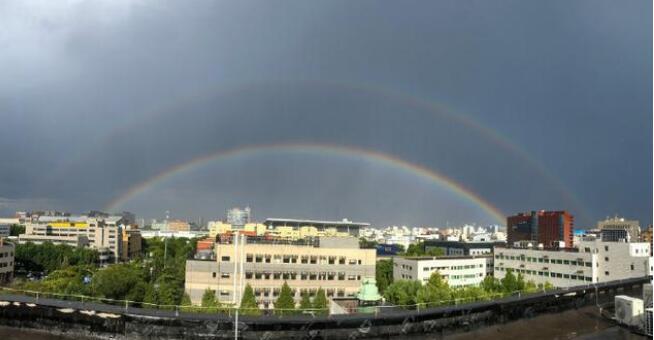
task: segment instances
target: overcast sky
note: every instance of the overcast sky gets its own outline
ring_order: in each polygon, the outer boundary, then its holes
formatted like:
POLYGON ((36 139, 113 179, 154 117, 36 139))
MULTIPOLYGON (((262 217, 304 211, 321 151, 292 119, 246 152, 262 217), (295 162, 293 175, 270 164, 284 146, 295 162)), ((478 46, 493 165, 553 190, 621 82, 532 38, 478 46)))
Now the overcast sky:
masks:
MULTIPOLYGON (((136 185, 168 169, 204 155, 251 145, 292 144, 326 144, 375 151, 426 168, 457 183, 505 214, 538 209, 567 209, 577 217, 577 226, 592 226, 597 219, 616 214, 652 223, 652 1, 616 1, 374 1, 0 1, 0 214, 11 215, 15 210, 54 208, 77 212, 106 208, 136 185)), ((163 217, 165 209, 178 218, 222 218, 228 207, 251 204, 256 217, 348 218, 381 224, 438 225, 465 223, 496 223, 496 219, 472 199, 409 169, 359 155, 281 149, 249 153, 210 161, 156 182, 112 208, 129 210, 144 218, 163 217)))

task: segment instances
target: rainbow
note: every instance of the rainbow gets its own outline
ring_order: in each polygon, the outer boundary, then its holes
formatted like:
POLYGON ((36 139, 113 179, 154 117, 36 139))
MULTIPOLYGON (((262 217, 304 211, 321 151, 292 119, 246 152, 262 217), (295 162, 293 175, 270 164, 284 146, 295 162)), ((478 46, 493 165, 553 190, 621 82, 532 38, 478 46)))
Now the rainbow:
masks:
POLYGON ((192 159, 186 162, 175 165, 131 187, 126 192, 110 201, 105 207, 105 211, 113 211, 121 207, 130 200, 161 182, 174 176, 191 170, 208 163, 226 159, 232 157, 269 151, 292 151, 334 155, 344 155, 374 161, 383 165, 394 167, 430 181, 435 184, 445 187, 464 199, 473 203, 494 218, 496 222, 503 225, 505 221, 505 215, 497 208, 475 193, 453 180, 435 171, 420 165, 408 162, 394 156, 376 151, 356 147, 326 144, 284 143, 280 144, 250 145, 227 150, 221 150, 192 159))

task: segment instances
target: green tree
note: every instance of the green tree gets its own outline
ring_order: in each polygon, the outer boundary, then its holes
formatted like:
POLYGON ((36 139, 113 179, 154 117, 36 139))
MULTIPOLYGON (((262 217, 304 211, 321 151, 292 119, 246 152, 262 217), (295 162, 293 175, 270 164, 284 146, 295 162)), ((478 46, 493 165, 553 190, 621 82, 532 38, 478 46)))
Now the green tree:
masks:
POLYGON ((10 226, 10 236, 18 236, 25 233, 25 227, 24 225, 14 224, 10 226))
POLYGON ((507 271, 505 277, 501 279, 501 282, 503 289, 504 292, 509 294, 519 290, 519 285, 518 280, 514 274, 513 273, 511 269, 507 269, 507 271))
POLYGON ((312 309, 313 307, 310 297, 311 296, 307 293, 309 292, 303 292, 301 296, 300 309, 303 310, 312 309))
POLYGON ((240 306, 240 312, 245 315, 251 315, 255 316, 257 315, 261 315, 261 310, 260 310, 253 290, 250 284, 246 284, 243 294, 240 306))
POLYGON ((209 308, 213 308, 218 306, 218 303, 216 298, 215 291, 209 288, 206 288, 203 294, 201 301, 201 306, 208 309, 209 308))
POLYGON ((131 264, 115 264, 96 272, 94 276, 95 283, 94 287, 97 295, 110 299, 123 300, 143 279, 142 270, 137 265, 131 264))
POLYGON ((360 248, 365 249, 372 249, 376 248, 377 244, 377 242, 375 241, 369 241, 362 237, 359 240, 359 242, 360 248))
POLYGON ((494 293, 501 292, 503 289, 502 285, 499 280, 495 278, 492 276, 486 276, 482 282, 481 284, 481 288, 488 293, 494 293))
POLYGON ((421 304, 421 307, 431 307, 448 303, 451 298, 449 285, 438 272, 433 272, 427 283, 419 288, 416 294, 415 302, 421 304))
POLYGON ((417 292, 422 286, 421 282, 414 280, 398 280, 389 285, 386 290, 384 294, 385 299, 393 304, 398 305, 415 305, 417 300, 417 292))
POLYGON ((281 288, 280 294, 275 302, 274 301, 275 314, 280 315, 290 315, 295 313, 294 308, 295 310, 295 303, 292 290, 285 281, 281 288))
POLYGON ((316 293, 316 296, 314 297, 313 306, 314 310, 315 308, 315 314, 320 315, 325 315, 329 313, 328 308, 328 300, 325 292, 323 288, 319 288, 316 293))
POLYGON ((377 261, 376 266, 376 283, 380 294, 383 294, 386 289, 389 285, 393 283, 393 262, 392 258, 387 260, 381 260, 377 261))

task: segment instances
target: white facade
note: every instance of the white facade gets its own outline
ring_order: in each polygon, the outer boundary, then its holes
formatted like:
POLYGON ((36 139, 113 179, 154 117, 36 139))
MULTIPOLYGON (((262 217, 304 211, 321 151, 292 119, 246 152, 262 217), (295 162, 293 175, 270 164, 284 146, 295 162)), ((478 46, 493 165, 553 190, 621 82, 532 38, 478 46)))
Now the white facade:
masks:
POLYGON ((1 237, 0 240, 0 284, 9 281, 13 278, 14 267, 15 247, 13 244, 5 242, 1 237))
POLYGON ((597 240, 590 241, 581 241, 578 245, 578 251, 562 250, 547 250, 527 248, 496 248, 495 253, 494 273, 496 277, 502 279, 510 269, 514 274, 521 273, 526 280, 539 284, 550 283, 556 287, 566 287, 631 278, 642 277, 650 275, 649 243, 604 242, 597 240))
POLYGON ((141 230, 140 232, 142 238, 156 238, 154 237, 171 238, 173 237, 178 238, 191 238, 204 237, 210 234, 206 231, 171 231, 149 230, 141 230))
POLYGON ((492 262, 493 260, 491 256, 468 256, 464 257, 433 257, 405 258, 397 257, 393 259, 393 276, 395 280, 417 280, 423 283, 427 282, 432 273, 437 272, 446 279, 450 287, 454 287, 475 286, 480 284, 486 276, 492 276, 492 262))

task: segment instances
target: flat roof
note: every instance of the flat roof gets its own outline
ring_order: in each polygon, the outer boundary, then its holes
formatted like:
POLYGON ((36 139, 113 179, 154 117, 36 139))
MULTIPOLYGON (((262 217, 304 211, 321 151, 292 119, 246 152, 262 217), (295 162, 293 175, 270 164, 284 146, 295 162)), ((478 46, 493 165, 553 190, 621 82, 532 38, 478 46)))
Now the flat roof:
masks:
POLYGON ((320 220, 302 219, 280 218, 266 218, 265 222, 291 223, 295 223, 302 224, 300 223, 313 224, 327 224, 338 225, 359 226, 370 226, 370 223, 361 222, 345 221, 332 221, 320 220))
POLYGON ((481 254, 477 255, 454 256, 425 256, 409 257, 395 256, 397 257, 409 260, 421 261, 432 260, 446 260, 469 259, 489 258, 493 258, 492 254, 481 254))

